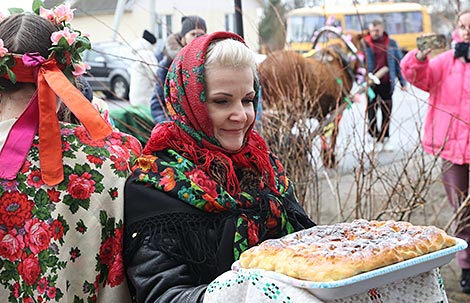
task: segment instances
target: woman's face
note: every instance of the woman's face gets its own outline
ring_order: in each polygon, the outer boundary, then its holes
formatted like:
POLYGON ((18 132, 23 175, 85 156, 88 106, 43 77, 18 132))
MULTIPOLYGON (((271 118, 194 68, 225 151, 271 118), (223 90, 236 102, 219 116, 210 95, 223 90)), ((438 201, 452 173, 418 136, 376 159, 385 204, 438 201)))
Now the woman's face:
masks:
POLYGON ((463 42, 470 42, 470 13, 466 13, 461 16, 460 17, 457 24, 457 27, 459 35, 463 42))
POLYGON ((196 28, 186 33, 183 38, 184 45, 186 45, 188 44, 196 38, 205 34, 205 31, 202 29, 196 28))
POLYGON ((214 128, 214 133, 215 137, 220 143, 223 148, 230 151, 237 151, 243 146, 245 135, 250 126, 255 120, 254 102, 255 92, 253 87, 254 79, 252 69, 248 67, 235 69, 222 67, 217 67, 206 71, 205 77, 207 97, 207 109, 214 128))

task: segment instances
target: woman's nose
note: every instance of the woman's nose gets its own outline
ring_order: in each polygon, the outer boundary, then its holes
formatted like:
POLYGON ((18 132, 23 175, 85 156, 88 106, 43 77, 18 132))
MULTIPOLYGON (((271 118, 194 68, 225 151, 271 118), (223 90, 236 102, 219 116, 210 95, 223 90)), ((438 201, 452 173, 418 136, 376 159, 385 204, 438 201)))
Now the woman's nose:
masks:
POLYGON ((242 101, 240 101, 235 104, 232 109, 232 116, 231 114, 232 119, 239 121, 245 121, 247 120, 247 116, 246 111, 244 105, 242 101))

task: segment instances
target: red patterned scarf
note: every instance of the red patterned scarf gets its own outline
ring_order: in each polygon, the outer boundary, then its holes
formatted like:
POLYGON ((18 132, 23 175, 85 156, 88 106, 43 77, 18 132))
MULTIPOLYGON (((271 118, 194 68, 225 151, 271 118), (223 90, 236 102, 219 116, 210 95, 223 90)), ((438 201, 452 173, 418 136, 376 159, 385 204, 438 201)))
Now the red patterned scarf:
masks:
MULTIPOLYGON (((209 117, 205 102, 206 93, 204 83, 205 60, 208 46, 212 41, 220 39, 234 39, 243 42, 242 38, 235 34, 227 32, 217 32, 197 38, 192 42, 189 47, 183 48, 175 58, 168 73, 165 85, 165 100, 173 121, 157 125, 152 132, 151 138, 142 153, 147 154, 167 149, 173 149, 191 161, 197 164, 201 169, 210 174, 209 170, 214 160, 224 165, 227 172, 227 180, 226 189, 228 193, 232 195, 240 193, 240 184, 234 168, 250 168, 258 171, 263 178, 263 182, 275 193, 279 193, 275 179, 275 171, 269 160, 269 150, 264 140, 253 128, 253 123, 247 132, 244 146, 237 152, 230 152, 223 148, 214 136, 212 123, 209 117)), ((254 104, 255 111, 258 106, 254 104)))

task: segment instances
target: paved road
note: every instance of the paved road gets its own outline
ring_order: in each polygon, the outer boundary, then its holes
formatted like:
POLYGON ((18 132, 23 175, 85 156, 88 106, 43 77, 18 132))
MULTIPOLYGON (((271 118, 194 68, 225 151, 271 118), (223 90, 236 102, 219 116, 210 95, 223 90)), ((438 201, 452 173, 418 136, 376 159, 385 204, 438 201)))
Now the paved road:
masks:
MULTIPOLYGON (((428 94, 414 87, 408 87, 408 92, 403 92, 397 86, 393 96, 393 107, 390 130, 390 141, 395 147, 394 152, 380 152, 375 155, 378 159, 379 163, 387 164, 404 158, 420 144, 419 136, 426 109, 428 94)), ((336 152, 338 161, 339 170, 346 172, 358 165, 361 153, 372 151, 373 145, 368 142, 368 136, 365 128, 366 115, 365 117, 366 101, 364 97, 361 101, 352 105, 350 109, 345 109, 340 125, 336 152)), ((317 146, 320 146, 318 141, 317 146)))

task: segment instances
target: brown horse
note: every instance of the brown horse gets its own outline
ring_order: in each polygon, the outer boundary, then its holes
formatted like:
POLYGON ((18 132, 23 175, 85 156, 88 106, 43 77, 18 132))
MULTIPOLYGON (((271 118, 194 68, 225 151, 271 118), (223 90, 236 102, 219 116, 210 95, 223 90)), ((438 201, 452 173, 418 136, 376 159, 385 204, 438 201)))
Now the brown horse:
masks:
MULTIPOLYGON (((307 119, 314 118, 321 122, 330 114, 339 108, 351 90, 354 80, 354 67, 347 59, 345 52, 338 46, 329 46, 318 51, 311 57, 305 57, 293 51, 274 51, 259 65, 259 72, 263 101, 263 107, 270 111, 279 112, 285 111, 290 112, 304 113, 307 119)), ((329 141, 323 134, 322 160, 325 167, 330 168, 336 165, 334 154, 338 132, 339 115, 333 128, 329 132, 329 141)), ((294 127, 295 121, 291 121, 294 127)))

